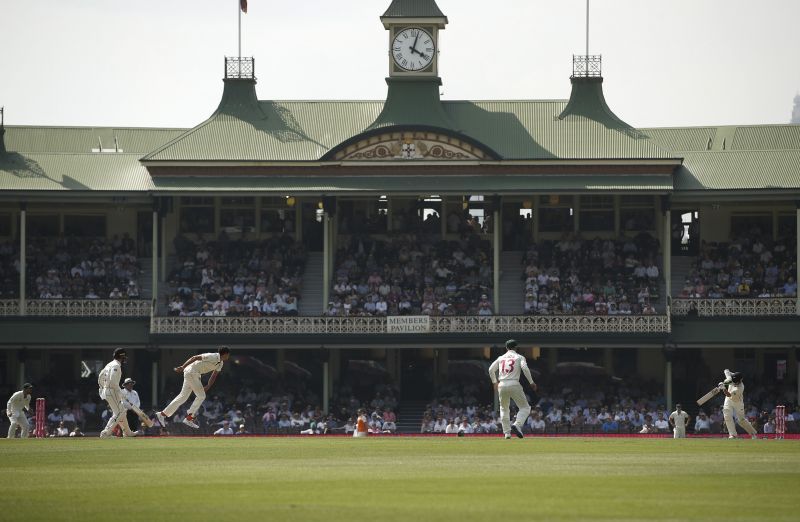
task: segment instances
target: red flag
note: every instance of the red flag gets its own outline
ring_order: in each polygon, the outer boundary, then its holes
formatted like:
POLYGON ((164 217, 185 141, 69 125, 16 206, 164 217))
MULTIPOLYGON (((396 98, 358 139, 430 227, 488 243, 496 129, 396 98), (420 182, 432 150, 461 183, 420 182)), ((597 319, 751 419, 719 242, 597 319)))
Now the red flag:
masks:
POLYGON ((247 0, 240 0, 240 7, 242 12, 247 13, 247 0))

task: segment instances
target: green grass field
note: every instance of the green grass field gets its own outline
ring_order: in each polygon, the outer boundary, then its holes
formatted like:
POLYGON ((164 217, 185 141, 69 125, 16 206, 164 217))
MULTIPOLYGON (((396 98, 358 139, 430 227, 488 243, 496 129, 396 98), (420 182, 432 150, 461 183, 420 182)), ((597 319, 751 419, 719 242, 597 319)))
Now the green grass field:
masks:
POLYGON ((347 521, 360 520, 397 521, 446 521, 611 520, 796 521, 800 515, 800 441, 693 439, 625 439, 533 438, 506 441, 501 438, 267 438, 217 439, 199 438, 12 440, 0 441, 0 490, 5 503, 1 520, 158 520, 220 521, 238 520, 347 521))

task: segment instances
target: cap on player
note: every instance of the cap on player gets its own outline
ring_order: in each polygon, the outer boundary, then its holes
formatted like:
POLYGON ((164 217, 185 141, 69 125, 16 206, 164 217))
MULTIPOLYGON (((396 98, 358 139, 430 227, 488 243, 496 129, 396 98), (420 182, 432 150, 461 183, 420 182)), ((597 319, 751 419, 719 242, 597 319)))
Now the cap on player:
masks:
POLYGON ((30 383, 27 382, 23 384, 23 389, 32 389, 33 387, 34 386, 30 383))
POLYGON ((512 349, 516 348, 518 344, 516 340, 512 339, 510 339, 506 341, 505 345, 507 349, 512 349))
POLYGON ((128 384, 135 385, 136 383, 136 381, 129 377, 130 378, 126 378, 123 382, 123 386, 128 384))
POLYGON ((743 375, 741 372, 733 372, 731 375, 731 380, 736 383, 741 382, 743 375))
POLYGON ((122 356, 127 356, 126 350, 125 349, 120 347, 115 349, 113 355, 115 359, 116 359, 122 356))

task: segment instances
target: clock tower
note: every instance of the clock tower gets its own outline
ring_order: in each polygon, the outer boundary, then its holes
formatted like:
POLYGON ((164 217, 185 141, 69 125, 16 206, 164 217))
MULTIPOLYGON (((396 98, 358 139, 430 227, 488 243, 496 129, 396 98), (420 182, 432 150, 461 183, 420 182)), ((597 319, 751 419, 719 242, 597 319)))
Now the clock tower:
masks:
POLYGON ((351 161, 388 161, 407 160, 438 161, 473 161, 499 157, 495 152, 464 133, 453 120, 440 99, 441 78, 438 71, 439 33, 449 22, 434 0, 392 0, 391 5, 380 18, 389 35, 388 49, 389 75, 386 79, 388 88, 386 100, 380 113, 373 122, 360 133, 334 147, 324 156, 322 160, 351 161))
POLYGON ((390 77, 438 77, 438 43, 439 31, 444 29, 447 23, 447 18, 441 11, 434 0, 394 0, 381 18, 381 22, 389 32, 389 47, 388 52, 390 77))

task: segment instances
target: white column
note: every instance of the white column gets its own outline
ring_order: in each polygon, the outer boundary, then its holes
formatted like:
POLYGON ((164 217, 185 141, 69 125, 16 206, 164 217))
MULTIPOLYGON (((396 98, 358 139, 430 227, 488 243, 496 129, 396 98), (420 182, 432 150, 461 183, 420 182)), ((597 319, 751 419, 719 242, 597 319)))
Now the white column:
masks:
POLYGON ((667 411, 670 412, 672 411, 673 403, 672 392, 672 362, 670 358, 667 358, 665 370, 665 395, 667 406, 667 411))
POLYGON ((151 404, 153 408, 158 408, 158 361, 153 361, 151 365, 151 404))
POLYGON ((665 302, 667 306, 666 314, 669 314, 669 309, 672 299, 671 276, 671 243, 672 239, 671 234, 671 211, 668 207, 664 212, 664 223, 662 229, 662 235, 663 269, 663 273, 665 280, 665 302))
POLYGON ((20 287, 19 312, 22 316, 26 315, 26 231, 26 207, 23 205, 20 211, 20 250, 19 254, 20 258, 20 276, 19 285, 20 287))
POLYGON ((441 237, 443 241, 446 238, 447 230, 447 196, 442 196, 441 206, 440 213, 440 223, 441 237))
POLYGON ((156 302, 156 309, 158 304, 158 234, 159 218, 158 211, 154 208, 152 219, 152 277, 151 281, 152 287, 152 302, 156 302))
POLYGON ((500 213, 499 209, 494 209, 493 215, 493 294, 494 308, 493 313, 498 316, 500 308, 500 266, 501 244, 501 228, 500 213))
POLYGON ((323 390, 323 413, 328 414, 329 412, 329 385, 330 381, 329 370, 329 362, 325 361, 323 364, 323 384, 322 382, 323 390))
POLYGON ((324 314, 327 310, 327 303, 329 302, 330 282, 330 266, 331 266, 329 258, 331 254, 330 249, 330 235, 329 216, 327 211, 322 214, 323 236, 323 290, 322 295, 323 299, 322 306, 322 313, 324 314))
POLYGON ((25 382, 25 363, 24 361, 20 361, 18 367, 19 371, 18 376, 18 389, 22 389, 22 387, 25 382))
POLYGON ((166 224, 166 217, 162 217, 160 222, 161 248, 161 254, 160 258, 161 262, 160 277, 160 282, 166 282, 166 261, 167 257, 166 224))
POLYGON ((294 206, 295 214, 294 218, 295 226, 295 242, 302 242, 303 227, 302 210, 302 205, 299 198, 295 198, 295 208, 294 206))

